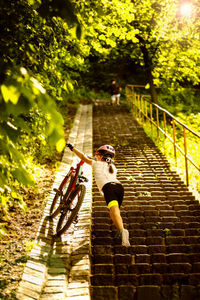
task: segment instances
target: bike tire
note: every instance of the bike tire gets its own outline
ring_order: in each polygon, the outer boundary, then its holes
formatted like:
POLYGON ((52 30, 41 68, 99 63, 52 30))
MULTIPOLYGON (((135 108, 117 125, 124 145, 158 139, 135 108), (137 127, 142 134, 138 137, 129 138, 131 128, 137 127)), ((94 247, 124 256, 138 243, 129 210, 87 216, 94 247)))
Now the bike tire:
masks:
POLYGON ((66 178, 66 176, 63 180, 60 185, 58 190, 59 192, 56 192, 56 193, 52 202, 50 209, 50 217, 53 218, 57 216, 61 209, 62 203, 61 204, 62 197, 59 193, 60 191, 63 195, 63 199, 66 199, 66 196, 68 192, 71 187, 74 178, 74 174, 70 174, 67 179, 67 181, 66 178), (64 185, 62 189, 61 188, 62 184, 66 179, 66 182, 64 185))
POLYGON ((72 204, 73 204, 73 208, 70 210, 69 211, 69 207, 66 207, 64 211, 62 212, 58 222, 57 225, 56 231, 56 235, 59 236, 65 232, 70 226, 77 215, 79 211, 83 201, 85 195, 86 189, 85 185, 81 185, 83 184, 77 186, 71 198, 72 204), (76 198, 77 196, 77 200, 76 198), (64 226, 63 224, 64 222, 64 226))

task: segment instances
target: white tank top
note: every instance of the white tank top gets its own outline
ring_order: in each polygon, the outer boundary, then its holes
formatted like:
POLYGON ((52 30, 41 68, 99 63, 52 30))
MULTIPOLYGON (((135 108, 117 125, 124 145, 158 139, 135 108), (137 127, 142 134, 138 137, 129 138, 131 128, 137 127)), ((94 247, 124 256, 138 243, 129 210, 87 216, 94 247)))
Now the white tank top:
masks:
POLYGON ((92 164, 93 170, 96 183, 101 193, 103 187, 106 183, 113 182, 119 182, 116 177, 117 173, 117 171, 116 167, 112 164, 112 165, 114 172, 112 173, 109 172, 109 166, 107 162, 101 161, 94 161, 93 159, 92 164))

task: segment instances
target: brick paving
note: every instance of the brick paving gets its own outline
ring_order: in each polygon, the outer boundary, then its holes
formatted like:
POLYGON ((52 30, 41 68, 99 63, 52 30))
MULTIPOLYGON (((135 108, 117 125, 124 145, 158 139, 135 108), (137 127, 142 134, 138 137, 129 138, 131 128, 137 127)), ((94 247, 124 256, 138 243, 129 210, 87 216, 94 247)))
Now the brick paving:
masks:
MULTIPOLYGON (((59 170, 56 175, 55 181, 52 187, 52 191, 49 196, 39 228, 34 247, 30 253, 29 259, 25 266, 24 273, 17 292, 17 299, 22 300, 31 300, 35 299, 48 300, 66 299, 71 300, 86 300, 90 299, 89 292, 89 277, 90 273, 89 264, 90 242, 91 212, 91 202, 92 196, 91 192, 92 186, 92 173, 91 168, 85 164, 83 168, 84 175, 90 180, 86 185, 86 194, 79 215, 79 222, 75 225, 71 226, 69 230, 53 243, 52 236, 55 231, 56 221, 49 221, 47 218, 52 200, 54 196, 53 188, 58 187, 60 183, 72 164, 76 164, 77 160, 73 154, 66 148, 59 170)), ((68 141, 84 152, 92 156, 92 105, 85 106, 81 105, 77 113, 74 121, 74 125, 70 133, 68 141)))
MULTIPOLYGON (((117 150, 116 163, 118 170, 118 177, 125 187, 125 196, 121 210, 125 228, 129 229, 131 247, 127 248, 121 246, 121 240, 115 237, 116 231, 109 218, 108 210, 95 185, 92 186, 92 175, 90 167, 85 166, 85 174, 91 179, 87 185, 87 194, 80 212, 80 218, 79 223, 73 226, 56 243, 52 244, 52 233, 56 224, 47 222, 45 217, 48 213, 53 196, 53 192, 49 197, 34 248, 31 252, 18 291, 18 299, 23 300, 29 299, 112 300, 200 300, 200 205, 176 173, 170 170, 168 161, 134 119, 124 105, 114 106, 99 103, 93 107, 93 133, 92 129, 92 106, 81 106, 76 116, 73 129, 70 134, 69 141, 88 154, 92 154, 92 145, 94 150, 102 144, 113 144, 117 150)), ((66 151, 53 187, 58 185, 74 159, 70 152, 66 151)))

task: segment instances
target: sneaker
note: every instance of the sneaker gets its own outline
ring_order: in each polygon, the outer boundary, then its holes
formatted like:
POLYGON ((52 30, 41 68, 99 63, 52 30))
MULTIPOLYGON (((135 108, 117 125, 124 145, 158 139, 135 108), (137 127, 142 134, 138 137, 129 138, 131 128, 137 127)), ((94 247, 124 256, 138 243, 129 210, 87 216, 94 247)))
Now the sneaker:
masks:
POLYGON ((129 237, 129 233, 127 229, 123 229, 122 232, 122 246, 129 247, 130 246, 129 237))
POLYGON ((115 238, 122 238, 122 232, 121 231, 117 231, 114 237, 115 238))

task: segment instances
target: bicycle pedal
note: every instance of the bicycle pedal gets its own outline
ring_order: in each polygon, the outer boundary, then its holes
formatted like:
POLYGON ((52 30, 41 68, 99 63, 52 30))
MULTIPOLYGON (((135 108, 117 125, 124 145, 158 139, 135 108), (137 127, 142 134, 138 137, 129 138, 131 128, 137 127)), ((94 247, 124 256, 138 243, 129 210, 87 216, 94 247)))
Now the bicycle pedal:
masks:
POLYGON ((74 224, 77 224, 79 220, 79 216, 76 216, 74 220, 73 221, 74 224))
POLYGON ((59 195, 63 194, 62 193, 62 191, 58 189, 54 188, 53 191, 54 191, 59 195))
POLYGON ((57 234, 55 234, 52 236, 53 240, 56 240, 60 238, 60 235, 56 233, 57 234))

